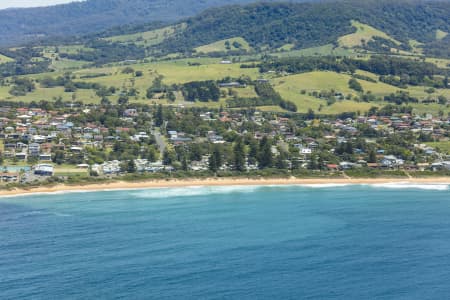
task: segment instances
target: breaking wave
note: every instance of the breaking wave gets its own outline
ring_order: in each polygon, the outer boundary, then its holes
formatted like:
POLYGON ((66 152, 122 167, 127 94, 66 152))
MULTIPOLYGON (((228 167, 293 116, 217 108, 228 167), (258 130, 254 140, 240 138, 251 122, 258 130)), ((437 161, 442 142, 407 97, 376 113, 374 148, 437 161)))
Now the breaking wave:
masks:
POLYGON ((383 184, 370 184, 369 186, 377 188, 390 189, 413 189, 426 190, 430 190, 445 191, 450 189, 449 185, 447 184, 424 184, 404 183, 387 183, 383 184))
POLYGON ((210 186, 212 187, 204 186, 192 186, 194 187, 172 188, 167 188, 149 189, 132 192, 132 196, 140 198, 160 198, 183 197, 202 196, 220 194, 236 194, 251 193, 263 187, 259 186, 210 186))

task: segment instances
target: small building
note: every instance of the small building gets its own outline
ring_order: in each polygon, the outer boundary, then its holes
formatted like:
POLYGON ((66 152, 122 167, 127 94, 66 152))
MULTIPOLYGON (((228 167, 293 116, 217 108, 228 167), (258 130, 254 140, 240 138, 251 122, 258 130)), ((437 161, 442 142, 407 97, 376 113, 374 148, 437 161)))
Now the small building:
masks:
POLYGON ((53 176, 54 172, 54 168, 53 165, 47 164, 40 164, 36 166, 34 170, 34 174, 40 176, 53 176))
POLYGON ((228 82, 226 83, 219 83, 219 87, 224 88, 244 88, 248 85, 245 84, 242 84, 238 82, 228 82))
POLYGON ((30 156, 39 156, 40 150, 40 144, 36 143, 33 143, 29 145, 28 150, 30 156))
POLYGON ((52 158, 51 154, 47 153, 43 154, 40 154, 39 156, 39 160, 44 161, 51 161, 52 159, 52 158))

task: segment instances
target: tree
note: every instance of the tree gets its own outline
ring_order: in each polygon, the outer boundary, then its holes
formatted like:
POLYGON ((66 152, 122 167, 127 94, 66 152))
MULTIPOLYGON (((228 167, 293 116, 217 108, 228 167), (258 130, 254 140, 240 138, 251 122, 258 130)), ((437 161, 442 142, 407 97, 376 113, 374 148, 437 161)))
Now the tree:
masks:
POLYGON ((161 104, 159 104, 156 112, 154 118, 155 116, 155 126, 158 127, 162 126, 164 121, 164 117, 163 108, 161 104))
POLYGON ((264 136, 261 141, 260 143, 258 159, 259 166, 261 169, 266 168, 270 168, 273 164, 273 158, 272 151, 271 146, 272 148, 271 141, 265 136, 264 136))
POLYGON ((446 97, 442 95, 441 94, 438 98, 438 100, 439 104, 444 105, 446 105, 448 101, 446 97))
POLYGON ((249 141, 248 140, 249 145, 249 149, 248 158, 249 164, 255 164, 257 161, 257 159, 259 151, 259 145, 257 141, 257 140, 252 137, 251 137, 249 141))
POLYGON ((349 140, 345 145, 345 153, 349 154, 353 154, 354 153, 353 150, 353 146, 351 142, 349 140))
POLYGON ((125 67, 122 71, 123 74, 127 74, 134 73, 134 69, 131 67, 125 67))
POLYGON ((245 165, 246 161, 245 153, 245 149, 243 141, 241 137, 239 137, 234 147, 234 166, 235 170, 242 172, 246 170, 246 166, 245 165))
POLYGON ((128 104, 129 99, 128 96, 125 96, 123 95, 119 97, 118 102, 119 105, 124 105, 128 104))
POLYGON ((146 92, 146 98, 148 99, 152 99, 154 97, 155 93, 154 93, 152 88, 151 87, 147 89, 146 92))
POLYGON ((134 160, 129 160, 127 163, 127 172, 130 173, 135 173, 136 171, 136 166, 134 160))
POLYGON ((376 163, 377 161, 376 153, 375 150, 371 149, 369 152, 368 161, 370 163, 376 163))
POLYGON ((349 88, 350 88, 358 92, 363 92, 363 89, 361 85, 356 79, 352 78, 351 78, 348 83, 349 84, 349 88))
POLYGON ((59 165, 63 164, 65 159, 65 156, 64 151, 60 150, 58 150, 53 154, 52 161, 55 163, 59 165))
POLYGON ((176 100, 176 96, 174 92, 173 91, 169 91, 167 96, 169 101, 174 102, 176 100))
POLYGON ((188 171, 188 163, 186 155, 184 155, 182 159, 182 170, 184 171, 188 171))
POLYGON ((167 149, 165 149, 165 151, 163 153, 163 164, 166 165, 171 165, 175 160, 175 154, 174 152, 167 149))
POLYGON ((219 170, 223 163, 222 156, 220 149, 217 145, 214 145, 212 151, 212 152, 209 158, 209 170, 215 173, 219 170))
POLYGON ((310 108, 309 107, 307 114, 306 113, 306 117, 308 120, 312 120, 315 119, 315 112, 310 108))
POLYGON ((103 106, 107 106, 111 105, 111 101, 106 97, 102 97, 100 104, 103 106))
POLYGON ((276 160, 275 165, 277 169, 286 169, 287 167, 286 161, 287 157, 286 153, 284 151, 280 151, 280 156, 279 154, 276 160))

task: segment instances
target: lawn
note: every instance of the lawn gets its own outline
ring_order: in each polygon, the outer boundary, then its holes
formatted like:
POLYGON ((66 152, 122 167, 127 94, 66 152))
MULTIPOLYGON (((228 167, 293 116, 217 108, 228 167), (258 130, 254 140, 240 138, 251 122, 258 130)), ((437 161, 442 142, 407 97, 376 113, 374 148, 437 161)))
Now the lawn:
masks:
POLYGON ((427 145, 447 154, 450 154, 450 141, 445 141, 443 142, 432 142, 426 143, 427 145))

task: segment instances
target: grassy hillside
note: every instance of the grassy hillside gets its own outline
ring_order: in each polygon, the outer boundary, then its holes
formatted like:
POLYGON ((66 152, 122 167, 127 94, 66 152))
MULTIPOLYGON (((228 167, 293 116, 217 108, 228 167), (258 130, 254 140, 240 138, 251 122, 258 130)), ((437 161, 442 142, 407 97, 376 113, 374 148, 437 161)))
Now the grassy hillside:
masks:
POLYGON ((14 60, 13 59, 8 57, 1 54, 0 55, 0 63, 10 62, 14 60))
MULTIPOLYGON (((278 76, 274 74, 260 74, 257 68, 240 68, 240 64, 220 64, 220 58, 192 58, 128 65, 135 71, 142 71, 142 76, 137 77, 132 73, 123 73, 125 66, 118 65, 96 68, 82 68, 71 71, 75 82, 83 82, 98 83, 108 87, 112 86, 116 88, 118 92, 108 97, 114 104, 119 99, 120 91, 136 89, 136 95, 129 98, 130 103, 156 103, 192 106, 225 107, 227 99, 231 99, 227 89, 222 89, 227 96, 218 102, 200 103, 185 102, 180 92, 176 94, 176 102, 172 103, 165 98, 159 100, 160 94, 155 94, 152 99, 146 99, 146 91, 156 77, 162 76, 164 84, 170 85, 175 84, 179 85, 190 81, 219 80, 227 76, 235 78, 242 76, 247 76, 254 80, 263 77, 269 79, 274 88, 283 98, 296 104, 299 112, 305 112, 309 109, 326 114, 334 114, 351 111, 365 112, 372 106, 383 106, 388 103, 376 101, 368 103, 355 101, 360 95, 349 87, 349 82, 351 75, 333 72, 318 71, 286 76, 278 76), (313 92, 331 91, 332 90, 345 96, 350 95, 352 100, 339 100, 329 105, 326 100, 313 96, 313 92)), ((68 70, 60 69, 52 73, 24 76, 36 81, 36 90, 23 96, 13 96, 9 94, 10 86, 0 86, 0 99, 29 102, 42 100, 53 101, 59 98, 66 101, 76 100, 86 103, 100 103, 100 98, 93 89, 79 89, 74 92, 65 92, 64 87, 42 88, 38 81, 44 78, 62 76, 68 70)), ((399 88, 380 82, 377 75, 357 69, 357 74, 366 76, 378 82, 371 82, 364 80, 358 80, 365 91, 369 91, 378 97, 397 92, 399 88)), ((417 112, 429 112, 436 114, 441 110, 445 113, 450 112, 450 107, 436 104, 420 104, 412 104, 417 112)), ((231 89, 236 96, 244 98, 253 98, 257 96, 252 86, 231 89)), ((404 90, 409 92, 411 96, 425 99, 428 95, 423 86, 410 86, 404 90)), ((432 96, 444 95, 450 100, 450 89, 436 89, 432 96)), ((280 107, 271 107, 261 109, 280 111, 280 107)))
POLYGON ((298 50, 284 50, 290 47, 283 47, 279 49, 279 53, 278 51, 271 54, 277 57, 287 57, 310 56, 352 56, 357 54, 351 49, 345 49, 341 47, 336 47, 332 44, 327 44, 327 45, 316 47, 307 48, 298 50))
POLYGON ((351 20, 352 27, 356 29, 355 33, 350 34, 340 37, 338 40, 339 45, 343 47, 353 48, 354 47, 361 47, 366 43, 373 40, 374 37, 379 37, 391 41, 397 45, 400 45, 401 43, 383 32, 369 25, 358 22, 359 21, 351 20))
POLYGON ((447 38, 448 33, 439 29, 437 30, 436 31, 436 38, 437 40, 441 40, 445 38, 446 36, 447 38))
POLYGON ((226 39, 219 41, 206 45, 195 48, 194 50, 199 53, 224 52, 226 52, 236 50, 240 50, 249 51, 251 48, 246 40, 241 37, 236 37, 234 38, 226 39))
POLYGON ((137 45, 146 46, 152 46, 160 44, 163 41, 174 34, 177 31, 182 31, 186 26, 185 22, 180 24, 164 27, 159 29, 131 34, 114 36, 103 39, 113 42, 128 43, 133 43, 137 45))

